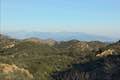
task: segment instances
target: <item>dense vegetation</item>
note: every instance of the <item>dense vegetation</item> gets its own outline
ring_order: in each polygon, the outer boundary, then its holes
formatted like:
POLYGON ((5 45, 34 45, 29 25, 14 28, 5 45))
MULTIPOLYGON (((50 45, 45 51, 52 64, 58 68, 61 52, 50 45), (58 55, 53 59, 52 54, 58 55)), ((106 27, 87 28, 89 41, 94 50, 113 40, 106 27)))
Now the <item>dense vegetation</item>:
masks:
MULTIPOLYGON (((32 80, 120 80, 120 75, 119 77, 120 71, 120 41, 113 43, 107 43, 96 41, 87 42, 85 41, 72 40, 70 41, 63 41, 59 42, 52 40, 47 40, 31 39, 22 40, 12 39, 6 36, 0 35, 0 64, 13 65, 13 64, 20 68, 21 69, 27 71, 33 76, 32 80)), ((21 74, 21 70, 17 70, 17 74, 16 71, 16 70, 11 73, 9 73, 9 80, 25 80, 29 79, 25 76, 21 74), (16 76, 16 78, 13 78, 13 76, 16 76), (22 76, 24 78, 18 78, 22 76)), ((4 80, 6 76, 1 76, 3 73, 1 70, 0 73, 0 79, 4 80)))

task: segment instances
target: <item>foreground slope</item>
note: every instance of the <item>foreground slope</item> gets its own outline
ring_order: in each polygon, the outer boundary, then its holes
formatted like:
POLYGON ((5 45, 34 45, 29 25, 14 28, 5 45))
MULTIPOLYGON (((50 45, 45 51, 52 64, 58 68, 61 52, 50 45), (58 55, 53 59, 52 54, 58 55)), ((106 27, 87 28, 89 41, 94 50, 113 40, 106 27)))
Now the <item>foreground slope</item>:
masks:
MULTIPOLYGON (((107 43, 96 41, 87 42, 87 41, 72 40, 68 41, 63 41, 57 42, 53 40, 40 40, 36 38, 31 38, 23 40, 12 39, 12 38, 1 35, 0 42, 1 46, 0 47, 0 64, 15 65, 21 69, 21 68, 26 70, 33 76, 33 80, 97 80, 119 80, 119 76, 118 75, 120 70, 119 69, 120 65, 119 67, 120 59, 119 61, 120 55, 120 46, 119 41, 115 43, 107 43), (11 47, 5 47, 9 45, 14 45, 13 44, 15 45, 11 47), (110 53, 109 49, 110 50, 114 50, 114 51, 110 53), (97 56, 97 55, 101 55, 102 56, 97 56), (102 74, 103 72, 103 75, 99 75, 102 74), (94 76, 96 77, 91 77, 94 76)), ((11 76, 15 76, 14 74, 11 76)))

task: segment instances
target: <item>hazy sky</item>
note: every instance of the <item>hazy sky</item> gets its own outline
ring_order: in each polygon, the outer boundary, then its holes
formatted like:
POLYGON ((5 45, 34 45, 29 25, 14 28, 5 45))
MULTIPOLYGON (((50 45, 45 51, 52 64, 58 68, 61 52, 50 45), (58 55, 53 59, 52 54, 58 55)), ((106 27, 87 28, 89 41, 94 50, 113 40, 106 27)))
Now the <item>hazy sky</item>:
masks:
POLYGON ((112 36, 119 37, 120 33, 120 0, 0 0, 1 2, 0 10, 1 16, 1 31, 19 31, 17 30, 24 31, 37 31, 54 32, 58 31, 79 32, 91 33, 92 34, 107 35, 112 36))

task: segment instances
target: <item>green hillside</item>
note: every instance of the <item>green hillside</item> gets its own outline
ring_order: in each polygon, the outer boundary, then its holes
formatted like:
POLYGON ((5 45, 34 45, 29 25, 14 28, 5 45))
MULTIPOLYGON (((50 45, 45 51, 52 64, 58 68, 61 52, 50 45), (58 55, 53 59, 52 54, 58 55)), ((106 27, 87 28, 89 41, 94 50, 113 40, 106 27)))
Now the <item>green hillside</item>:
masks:
MULTIPOLYGON (((120 72, 120 43, 119 41, 115 43, 105 43, 97 41, 85 42, 87 41, 81 41, 75 40, 58 42, 56 41, 40 41, 26 40, 22 40, 12 39, 12 38, 1 35, 0 36, 0 64, 6 64, 13 65, 13 64, 20 68, 22 68, 26 70, 33 76, 32 80, 119 80, 120 78, 118 75, 120 72), (75 67, 72 65, 80 65, 82 66, 75 67), (90 77, 92 76, 95 75, 95 77, 94 78, 90 77), (90 69, 93 67, 95 67, 95 69, 90 69), (110 79, 112 75, 113 79, 110 79), (102 78, 105 76, 106 79, 102 78), (83 69, 82 71, 78 69, 83 69), (52 45, 49 44, 53 43, 52 44, 52 45), (92 74, 95 73, 97 74, 92 74), (67 73, 67 77, 66 75, 67 73)), ((16 73, 8 73, 13 75, 9 75, 10 80, 26 80, 24 75, 23 78, 19 79, 19 76, 21 75, 21 73, 19 69, 18 71, 20 72, 16 73), (18 78, 14 78, 15 75, 16 77, 16 74, 20 74, 20 75, 17 75, 18 78)), ((1 70, 0 73, 0 79, 6 79, 6 76, 2 76, 3 72, 1 70)))

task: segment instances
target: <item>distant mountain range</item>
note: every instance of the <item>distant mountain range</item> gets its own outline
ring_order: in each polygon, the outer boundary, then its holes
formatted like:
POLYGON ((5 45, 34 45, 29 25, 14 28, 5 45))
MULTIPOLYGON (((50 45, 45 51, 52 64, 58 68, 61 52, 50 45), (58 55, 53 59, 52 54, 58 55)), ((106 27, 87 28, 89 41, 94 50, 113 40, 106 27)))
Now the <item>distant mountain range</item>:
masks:
POLYGON ((34 38, 32 37, 36 38, 45 39, 52 39, 58 41, 65 41, 75 39, 83 41, 94 41, 92 40, 97 41, 95 40, 104 41, 114 41, 119 40, 114 38, 103 36, 93 35, 80 32, 8 32, 3 34, 10 36, 14 38, 21 39, 32 38, 30 37, 34 38))

